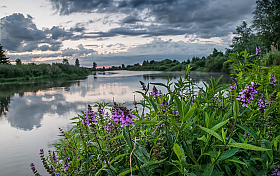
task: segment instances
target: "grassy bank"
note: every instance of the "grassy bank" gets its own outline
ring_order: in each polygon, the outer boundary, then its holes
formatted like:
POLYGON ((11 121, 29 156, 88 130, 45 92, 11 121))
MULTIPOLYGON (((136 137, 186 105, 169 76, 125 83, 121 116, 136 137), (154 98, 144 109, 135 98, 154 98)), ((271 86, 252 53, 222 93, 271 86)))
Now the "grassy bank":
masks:
POLYGON ((48 64, 37 64, 39 65, 33 64, 15 65, 5 64, 1 64, 0 67, 0 82, 19 81, 29 80, 42 79, 48 78, 69 77, 73 77, 86 76, 90 74, 91 72, 90 70, 85 68, 73 66, 74 65, 69 65, 57 63, 53 63, 52 65, 48 64))

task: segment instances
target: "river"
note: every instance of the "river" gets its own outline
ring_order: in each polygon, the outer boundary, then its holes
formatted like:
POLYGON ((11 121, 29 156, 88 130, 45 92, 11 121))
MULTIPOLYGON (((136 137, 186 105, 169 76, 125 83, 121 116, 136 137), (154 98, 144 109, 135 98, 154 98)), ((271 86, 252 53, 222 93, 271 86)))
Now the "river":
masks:
MULTIPOLYGON (((29 165, 33 162, 41 175, 48 175, 44 169, 39 156, 39 149, 44 148, 45 151, 54 149, 53 144, 58 143, 60 138, 59 135, 59 127, 66 131, 72 128, 71 119, 87 109, 87 104, 93 105, 96 102, 112 102, 113 100, 118 103, 127 102, 126 106, 132 109, 134 97, 137 102, 142 97, 134 91, 141 90, 140 80, 145 83, 158 82, 166 83, 168 75, 172 80, 176 80, 180 76, 184 76, 184 72, 166 72, 144 71, 111 71, 103 73, 99 72, 95 75, 90 75, 84 79, 74 80, 61 78, 57 79, 40 80, 28 82, 4 83, 0 83, 0 152, 0 176, 32 176, 33 174, 29 165)), ((212 75, 217 79, 221 74, 219 73, 208 73, 192 72, 192 77, 198 86, 203 87, 202 81, 208 81, 212 75)), ((224 76, 220 82, 229 84, 230 80, 229 76, 224 76)))

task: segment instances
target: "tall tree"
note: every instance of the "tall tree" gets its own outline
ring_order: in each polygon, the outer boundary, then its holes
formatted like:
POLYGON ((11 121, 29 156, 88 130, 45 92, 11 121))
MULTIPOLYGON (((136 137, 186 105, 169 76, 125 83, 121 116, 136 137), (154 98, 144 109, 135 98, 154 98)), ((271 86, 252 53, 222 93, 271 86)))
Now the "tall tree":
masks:
POLYGON ((3 45, 2 47, 0 43, 0 64, 9 64, 10 63, 8 59, 10 58, 6 57, 7 56, 3 53, 5 52, 3 49, 3 45))
POLYGON ((22 63, 20 59, 16 59, 16 61, 15 59, 16 65, 21 65, 22 63))
POLYGON ((280 41, 280 1, 278 0, 257 0, 257 4, 254 12, 252 13, 254 14, 253 27, 258 31, 258 35, 262 41, 265 45, 267 49, 270 49, 271 44, 272 45, 279 45, 280 41))
POLYGON ((92 66, 93 70, 96 70, 97 64, 96 62, 93 62, 93 68, 92 66))
POLYGON ((257 40, 257 36, 253 33, 251 28, 246 25, 248 24, 244 21, 243 20, 241 25, 236 27, 236 32, 234 33, 235 35, 232 40, 232 45, 229 46, 233 48, 232 51, 233 52, 239 52, 244 51, 245 48, 250 54, 256 53, 255 52, 255 50, 256 44, 261 45, 259 41, 257 40))
POLYGON ((69 65, 69 63, 68 59, 63 59, 62 64, 69 65))
POLYGON ((75 62, 75 66, 78 67, 80 67, 79 59, 77 58, 75 62))

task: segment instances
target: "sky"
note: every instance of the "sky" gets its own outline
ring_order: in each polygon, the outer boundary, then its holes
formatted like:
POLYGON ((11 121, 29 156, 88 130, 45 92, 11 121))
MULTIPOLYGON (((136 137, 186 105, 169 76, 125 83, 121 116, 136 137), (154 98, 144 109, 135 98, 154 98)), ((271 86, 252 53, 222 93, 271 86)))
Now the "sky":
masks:
POLYGON ((252 13, 256 5, 255 0, 0 0, 0 42, 11 62, 20 59, 24 63, 45 63, 60 62, 64 59, 68 59, 70 64, 74 64, 76 59, 79 59, 81 66, 91 66, 94 61, 100 66, 142 63, 145 60, 151 60, 174 59, 183 61, 194 56, 208 56, 215 48, 223 52, 230 46, 236 28, 245 20, 249 25, 253 19, 252 13))

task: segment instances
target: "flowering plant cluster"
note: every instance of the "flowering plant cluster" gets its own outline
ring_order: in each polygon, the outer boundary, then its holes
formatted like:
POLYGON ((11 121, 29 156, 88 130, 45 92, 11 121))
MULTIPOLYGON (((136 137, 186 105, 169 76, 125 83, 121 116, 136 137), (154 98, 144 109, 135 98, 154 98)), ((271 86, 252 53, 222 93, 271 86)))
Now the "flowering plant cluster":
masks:
POLYGON ((248 105, 252 103, 252 101, 259 89, 256 89, 261 85, 258 83, 251 82, 251 85, 247 85, 246 88, 241 91, 236 99, 241 101, 241 105, 244 106, 248 107, 248 105))
MULTIPOLYGON (((143 96, 143 100, 134 103, 135 109, 129 109, 122 104, 97 103, 96 105, 89 106, 87 112, 72 119, 75 124, 72 129, 66 132, 60 129, 60 133, 63 138, 53 151, 44 154, 44 150, 40 149, 40 156, 45 169, 52 175, 99 175, 103 176, 128 175, 146 176, 151 175, 169 175, 178 176, 189 175, 193 176, 210 175, 245 175, 249 176, 261 174, 266 175, 278 175, 280 158, 280 108, 280 87, 279 82, 280 66, 270 67, 261 67, 257 62, 253 64, 234 65, 232 72, 236 76, 232 84, 221 84, 218 79, 211 78, 202 88, 195 85, 190 77, 190 67, 188 67, 184 79, 180 79, 173 83, 167 80, 167 84, 159 83, 154 83, 151 91, 142 81, 140 91, 135 91, 143 96), (166 89, 161 93, 162 88, 166 89)), ((31 171, 36 175, 40 175, 32 162, 31 171)))

